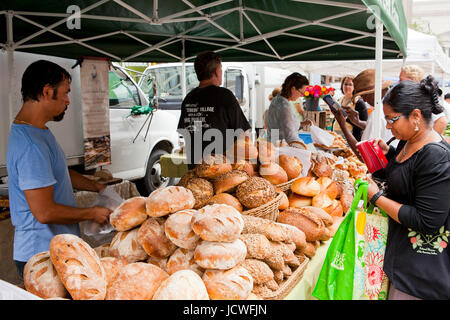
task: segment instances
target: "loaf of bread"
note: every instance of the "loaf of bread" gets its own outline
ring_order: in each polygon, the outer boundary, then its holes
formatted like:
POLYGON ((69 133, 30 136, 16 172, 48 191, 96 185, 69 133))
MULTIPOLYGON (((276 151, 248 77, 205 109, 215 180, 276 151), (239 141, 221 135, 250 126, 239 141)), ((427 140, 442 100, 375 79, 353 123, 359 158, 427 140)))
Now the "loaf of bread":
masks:
POLYGON ((306 245, 303 250, 299 251, 304 254, 309 258, 311 258, 315 256, 316 250, 315 243, 311 242, 307 242, 306 245))
POLYGON ((24 284, 27 291, 44 299, 59 297, 62 298, 69 298, 70 296, 60 279, 51 261, 49 251, 45 251, 34 255, 25 265, 23 275, 24 284))
POLYGON ((195 172, 198 177, 209 179, 215 178, 223 174, 232 170, 232 167, 224 155, 216 155, 210 154, 203 158, 201 163, 196 166, 195 172))
POLYGON ((332 204, 324 208, 323 209, 332 216, 339 216, 337 217, 343 216, 343 208, 341 202, 337 200, 332 200, 332 204))
POLYGON ((190 250, 179 248, 167 259, 166 269, 165 269, 168 273, 170 275, 180 270, 190 270, 196 272, 199 276, 203 276, 204 269, 197 264, 194 259, 194 250, 190 250))
POLYGON ((276 162, 277 156, 277 150, 275 146, 269 141, 261 139, 258 139, 257 141, 258 155, 258 159, 260 163, 268 163, 272 162, 272 163, 276 162))
POLYGON ((246 246, 247 252, 246 258, 251 259, 256 259, 263 260, 270 254, 271 248, 271 244, 267 237, 261 234, 256 234, 250 233, 248 234, 244 234, 240 235, 240 240, 242 240, 246 246))
POLYGON ((185 249, 192 250, 196 247, 200 240, 200 238, 193 230, 191 226, 191 220, 194 215, 198 211, 190 209, 182 210, 170 215, 167 219, 164 224, 165 232, 166 237, 177 246, 185 249))
POLYGON ((109 251, 110 247, 110 244, 108 243, 101 245, 95 248, 94 249, 94 250, 97 254, 100 257, 98 258, 109 257, 110 255, 109 251))
POLYGON ((255 259, 247 259, 239 265, 243 267, 249 272, 250 276, 251 275, 255 285, 268 284, 272 290, 278 290, 278 285, 274 279, 274 273, 266 263, 262 261, 255 259))
POLYGON ((125 266, 120 270, 116 278, 107 289, 106 300, 151 300, 159 287, 169 276, 165 271, 152 264, 138 262, 136 263, 132 263, 125 266))
POLYGON ((241 266, 237 266, 228 270, 206 270, 202 278, 208 292, 208 294, 211 300, 243 300, 247 298, 253 289, 253 279, 247 270, 241 266))
MULTIPOLYGON (((237 139, 234 144, 234 148, 233 153, 234 151, 234 157, 233 157, 235 161, 246 160, 256 160, 258 157, 258 152, 257 147, 256 147, 248 136, 244 136, 237 139)), ((228 155, 231 152, 227 151, 228 155)))
POLYGON ((292 225, 304 232, 306 237, 306 241, 312 241, 319 240, 325 231, 325 227, 323 221, 313 214, 308 211, 301 208, 289 208, 281 212, 280 212, 277 220, 278 222, 292 225))
POLYGON ((123 259, 130 263, 146 260, 148 256, 143 247, 139 244, 138 239, 138 233, 139 227, 129 231, 121 232, 116 233, 111 242, 110 249, 110 256, 123 259))
POLYGON ((290 202, 288 197, 285 192, 281 191, 278 193, 281 193, 281 198, 280 203, 278 207, 279 210, 283 210, 287 209, 290 205, 290 202))
POLYGON ((233 242, 226 243, 224 242, 216 242, 202 241, 195 250, 194 255, 195 262, 201 267, 205 269, 221 269, 223 270, 232 268, 241 262, 244 261, 247 253, 247 249, 245 245, 241 240, 238 239, 233 242))
POLYGON ((240 203, 238 199, 230 194, 226 193, 220 193, 215 195, 209 200, 208 205, 217 204, 225 204, 231 206, 240 212, 244 211, 243 210, 242 204, 240 203))
POLYGON ((312 200, 312 206, 324 209, 332 204, 333 199, 330 199, 328 195, 324 193, 319 193, 319 194, 313 197, 312 200))
POLYGON ((52 263, 56 270, 62 282, 74 300, 102 300, 105 298, 107 282, 105 272, 102 266, 99 258, 95 251, 82 239, 72 234, 60 234, 53 237, 50 243, 50 255, 52 263))
POLYGON ((332 216, 333 223, 332 225, 327 227, 330 232, 330 236, 333 237, 334 237, 335 234, 340 225, 344 218, 342 217, 336 216, 332 216))
POLYGON ((301 177, 294 181, 291 187, 291 190, 297 194, 309 197, 313 197, 319 194, 320 192, 320 185, 314 178, 310 177, 301 177))
POLYGON ((165 222, 163 218, 149 218, 140 226, 138 230, 137 239, 139 243, 148 255, 158 258, 164 258, 169 256, 175 251, 177 247, 173 242, 168 239, 165 233, 165 222))
POLYGON ((324 210, 320 208, 311 206, 307 206, 302 208, 304 209, 302 210, 306 210, 313 214, 314 214, 324 222, 325 227, 328 227, 332 225, 333 224, 333 220, 331 215, 329 214, 324 210))
POLYGON ((251 292, 247 298, 246 300, 265 300, 256 294, 252 292, 251 292))
POLYGON ((343 209, 343 214, 346 214, 350 210, 354 197, 352 194, 344 193, 343 193, 340 199, 341 204, 343 209))
POLYGON ((249 162, 243 159, 240 160, 232 164, 232 169, 235 170, 244 171, 250 176, 254 176, 255 172, 254 170, 254 166, 249 162))
POLYGON ((297 193, 290 193, 289 197, 288 198, 289 203, 289 207, 301 208, 307 206, 311 206, 312 202, 312 198, 296 194, 297 193))
POLYGON ((286 264, 293 267, 298 267, 300 264, 297 258, 294 254, 293 252, 294 252, 296 248, 292 248, 288 245, 282 242, 271 242, 271 251, 272 255, 281 256, 286 264))
POLYGON ((161 188, 154 191, 150 194, 146 201, 146 210, 147 214, 151 217, 159 217, 167 215, 181 210, 188 209, 192 209, 195 204, 195 199, 191 191, 183 187, 175 186, 168 186, 170 187, 161 188))
POLYGON ((317 179, 317 181, 321 187, 320 192, 325 194, 332 200, 336 199, 339 195, 339 189, 337 183, 332 180, 331 178, 327 177, 321 177, 317 179))
POLYGON ((210 199, 214 195, 214 191, 213 184, 207 180, 202 178, 193 178, 186 182, 184 187, 190 190, 193 195, 195 200, 194 209, 202 208, 210 199))
POLYGON ((107 287, 115 280, 119 272, 124 266, 128 264, 126 260, 118 258, 112 257, 104 257, 106 258, 101 258, 100 261, 105 271, 106 278, 107 282, 107 287))
POLYGON ((127 231, 132 229, 140 225, 147 219, 146 206, 146 197, 134 197, 124 201, 124 202, 111 213, 110 218, 110 222, 113 227, 118 231, 127 231))
POLYGON ((194 214, 191 220, 191 226, 193 231, 203 240, 209 241, 232 242, 239 238, 244 226, 244 222, 239 211, 230 206, 222 204, 216 204, 210 205, 204 207, 194 214))
POLYGON ((233 170, 226 173, 214 179, 214 190, 216 194, 225 193, 232 193, 236 191, 237 186, 247 180, 249 176, 245 171, 233 170))
POLYGON ((209 296, 204 283, 200 276, 196 273, 190 270, 181 270, 174 273, 162 283, 158 289, 153 296, 153 300, 209 300, 209 296))
POLYGON ((188 181, 193 178, 198 178, 197 174, 195 169, 192 169, 185 173, 180 179, 177 184, 177 186, 185 187, 188 181))
POLYGON ((239 185, 236 191, 236 195, 238 199, 245 207, 250 208, 255 208, 260 206, 266 203, 271 201, 276 198, 277 194, 274 187, 270 182, 263 178, 257 177, 251 177, 239 185))
POLYGON ((147 263, 152 264, 158 267, 167 272, 167 266, 168 258, 156 258, 149 256, 147 260, 147 263))
POLYGON ((259 172, 260 176, 264 178, 270 182, 271 183, 275 185, 284 183, 288 181, 288 177, 284 169, 274 162, 271 162, 267 163, 262 163, 259 168, 259 172))
POLYGON ((278 159, 279 165, 283 168, 286 173, 288 177, 288 180, 291 180, 297 178, 301 175, 303 166, 301 161, 297 158, 293 156, 284 155, 280 155, 278 159))

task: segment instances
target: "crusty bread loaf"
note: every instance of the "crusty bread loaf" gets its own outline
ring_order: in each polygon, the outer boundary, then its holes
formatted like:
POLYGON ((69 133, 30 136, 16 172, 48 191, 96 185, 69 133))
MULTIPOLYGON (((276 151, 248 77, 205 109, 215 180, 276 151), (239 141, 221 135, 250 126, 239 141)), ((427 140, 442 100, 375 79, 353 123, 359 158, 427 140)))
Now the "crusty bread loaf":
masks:
POLYGON ((303 166, 301 161, 297 158, 293 156, 284 155, 280 155, 278 159, 279 165, 283 168, 287 175, 289 180, 295 179, 301 175, 303 166))
POLYGON ((214 190, 216 194, 225 193, 232 193, 236 191, 237 186, 247 180, 249 176, 245 171, 233 170, 232 171, 225 173, 214 179, 214 190))
POLYGON ((285 192, 281 191, 280 192, 282 196, 281 197, 280 203, 278 207, 279 210, 283 210, 287 209, 290 205, 290 202, 288 197, 285 192))
POLYGON ((198 177, 209 179, 215 178, 223 174, 232 170, 232 167, 224 155, 218 155, 210 154, 203 158, 201 163, 196 166, 195 172, 198 177))
POLYGON ((281 212, 280 212, 277 220, 278 222, 292 225, 304 232, 306 237, 306 241, 312 241, 319 240, 325 231, 325 227, 323 222, 315 215, 311 213, 307 210, 300 208, 289 208, 281 212))
POLYGON ((190 270, 181 270, 174 273, 162 283, 158 289, 153 296, 153 300, 209 300, 209 296, 204 283, 199 275, 194 272, 190 270))
POLYGON ((209 200, 208 205, 217 204, 225 204, 233 207, 240 212, 244 211, 243 210, 242 204, 240 203, 238 199, 230 194, 226 193, 220 193, 215 195, 209 200))
POLYGON ((240 240, 242 240, 246 246, 247 252, 246 258, 251 259, 251 258, 256 259, 262 260, 266 258, 270 254, 271 248, 271 244, 265 235, 261 234, 248 233, 248 234, 240 234, 240 240))
POLYGON ((208 294, 211 300, 242 300, 248 297, 253 288, 253 279, 247 270, 241 266, 237 266, 228 270, 206 270, 202 278, 208 292, 208 294))
POLYGON ((257 141, 258 155, 258 159, 260 163, 263 163, 276 162, 277 156, 277 150, 275 146, 269 141, 261 139, 258 139, 257 141))
POLYGON ((125 266, 120 270, 116 278, 108 288, 106 298, 106 300, 151 300, 155 292, 159 288, 163 281, 167 279, 169 275, 166 272, 154 265, 141 262, 132 263, 125 266))
POLYGON ((111 242, 110 249, 110 256, 123 259, 130 263, 146 260, 148 256, 143 247, 139 244, 138 239, 138 233, 139 227, 129 231, 122 232, 118 232, 113 238, 111 242))
POLYGON ((190 209, 182 210, 170 215, 167 219, 164 224, 165 232, 166 237, 177 246, 183 248, 191 250, 195 249, 195 248, 200 240, 200 237, 192 230, 191 223, 192 216, 198 211, 190 209))
POLYGON ((100 259, 102 265, 105 271, 106 278, 107 282, 107 287, 115 280, 119 272, 124 266, 128 264, 126 260, 118 258, 112 257, 106 257, 100 259))
POLYGON ((275 291, 278 286, 274 280, 274 276, 273 272, 270 268, 265 262, 255 259, 247 259, 239 265, 243 267, 249 272, 250 276, 251 275, 255 285, 268 283, 273 281, 275 284, 275 291))
POLYGON ((301 208, 305 206, 311 206, 312 202, 312 199, 313 198, 300 195, 297 194, 292 192, 289 196, 288 199, 289 203, 289 207, 301 208))
POLYGON ((308 150, 307 145, 302 141, 292 141, 290 142, 289 142, 288 146, 305 150, 308 150))
MULTIPOLYGON (((233 159, 236 161, 243 160, 254 160, 258 158, 258 150, 257 148, 248 136, 244 136, 237 139, 234 144, 234 150, 233 148, 234 155, 233 159)), ((227 150, 228 155, 229 154, 231 150, 227 150)))
POLYGON ((50 243, 50 254, 51 260, 62 282, 74 300, 104 300, 106 292, 106 275, 99 258, 95 251, 82 239, 72 234, 60 234, 53 237, 50 243))
POLYGON ((214 194, 213 184, 207 180, 202 178, 193 178, 185 183, 184 187, 190 190, 193 195, 195 200, 194 209, 198 209, 204 206, 214 194))
POLYGON ((344 218, 345 217, 336 216, 332 216, 333 223, 332 225, 327 227, 330 232, 330 237, 334 237, 335 234, 340 225, 344 218))
POLYGON ((94 250, 97 254, 100 257, 98 258, 109 257, 110 255, 109 251, 110 247, 110 244, 108 243, 101 245, 95 248, 94 249, 94 250))
POLYGON ((312 159, 313 166, 312 172, 318 177, 331 177, 333 172, 333 168, 328 164, 324 156, 320 161, 318 159, 317 161, 313 160, 312 159))
POLYGON ((170 186, 158 189, 152 192, 149 196, 146 201, 146 210, 147 214, 151 217, 159 217, 167 215, 181 210, 188 209, 192 209, 195 204, 195 199, 191 191, 183 187, 175 186, 170 186))
POLYGON ((284 169, 274 162, 271 162, 267 163, 262 163, 259 168, 259 172, 260 176, 264 178, 270 182, 271 183, 275 185, 284 183, 288 181, 288 177, 284 169))
POLYGON ((324 208, 323 209, 332 216, 343 216, 343 208, 341 202, 337 200, 332 200, 332 204, 324 208))
POLYGON ((66 298, 70 297, 68 292, 61 281, 51 261, 49 251, 45 251, 34 255, 25 265, 23 274, 24 284, 27 291, 44 299, 55 298, 55 297, 66 298))
POLYGON ((177 186, 185 187, 188 181, 193 178, 198 178, 197 174, 195 169, 192 169, 185 173, 180 179, 177 184, 177 186))
POLYGON ((302 208, 305 210, 307 210, 311 213, 314 214, 321 219, 324 223, 325 227, 328 227, 332 225, 333 224, 333 220, 331 215, 329 214, 324 210, 320 208, 312 206, 307 206, 302 208))
POLYGON ((302 251, 301 249, 301 253, 305 254, 308 258, 311 258, 315 256, 316 250, 315 243, 311 242, 307 242, 305 247, 302 251))
POLYGON ((148 263, 152 264, 158 267, 167 272, 167 266, 168 258, 157 258, 149 256, 147 260, 147 264, 148 263))
POLYGON ((124 202, 111 213, 110 218, 110 222, 113 227, 118 231, 127 231, 132 229, 140 225, 147 219, 146 206, 146 197, 134 197, 124 201, 124 202))
POLYGON ((254 170, 254 166, 249 162, 243 159, 242 159, 232 164, 232 169, 235 170, 245 171, 249 176, 254 176, 255 172, 254 170))
POLYGON ((137 239, 139 243, 148 255, 158 258, 164 258, 170 256, 177 248, 175 244, 168 239, 165 233, 165 222, 163 218, 149 218, 139 227, 138 232, 137 239))
POLYGON ((320 185, 314 178, 310 177, 301 177, 294 181, 291 187, 291 190, 297 194, 309 197, 313 197, 320 193, 320 185))
POLYGON ((260 206, 266 203, 271 201, 276 198, 277 194, 274 187, 270 182, 263 178, 257 177, 251 177, 239 185, 236 191, 236 195, 239 200, 245 207, 250 208, 255 208, 260 206))
POLYGON ((343 214, 345 214, 350 210, 354 197, 352 194, 347 193, 343 193, 340 199, 341 204, 343 209, 343 214))
POLYGON ((317 179, 317 181, 321 187, 320 192, 325 194, 332 200, 337 198, 339 194, 339 189, 337 183, 332 180, 331 178, 327 177, 321 177, 317 179))
POLYGON ((202 239, 208 241, 232 242, 239 238, 239 236, 243 230, 244 222, 239 211, 230 206, 222 204, 212 204, 204 207, 194 214, 191 220, 191 226, 193 231, 202 239))
POLYGON ((170 275, 180 270, 191 270, 195 272, 202 277, 204 269, 199 266, 195 261, 194 256, 194 250, 190 250, 179 248, 168 258, 166 266, 166 270, 168 273, 170 275))
POLYGON ((201 267, 205 269, 228 269, 232 268, 241 262, 244 261, 247 253, 247 249, 245 245, 241 240, 238 239, 233 242, 226 243, 224 242, 216 242, 202 241, 195 250, 194 255, 195 262, 201 267))

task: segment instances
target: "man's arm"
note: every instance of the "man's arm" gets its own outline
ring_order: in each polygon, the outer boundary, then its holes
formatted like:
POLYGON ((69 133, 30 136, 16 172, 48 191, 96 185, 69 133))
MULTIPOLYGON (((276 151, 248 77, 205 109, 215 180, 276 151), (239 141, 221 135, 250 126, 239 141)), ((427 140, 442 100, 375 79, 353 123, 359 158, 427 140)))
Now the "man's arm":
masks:
POLYGON ((109 221, 110 209, 101 207, 79 208, 62 205, 54 202, 53 193, 53 186, 48 187, 26 190, 24 192, 27 202, 34 217, 42 224, 71 224, 86 220, 93 220, 100 224, 102 224, 109 221))
POLYGON ((358 142, 351 132, 349 130, 346 124, 346 121, 343 115, 341 110, 340 109, 335 113, 333 113, 335 117, 336 120, 341 128, 341 130, 343 133, 350 147, 357 157, 362 161, 363 161, 359 152, 356 146, 358 142))
POLYGON ((99 192, 105 189, 106 185, 98 183, 89 179, 85 177, 79 173, 71 169, 69 169, 69 173, 72 185, 73 188, 79 190, 86 191, 99 192))

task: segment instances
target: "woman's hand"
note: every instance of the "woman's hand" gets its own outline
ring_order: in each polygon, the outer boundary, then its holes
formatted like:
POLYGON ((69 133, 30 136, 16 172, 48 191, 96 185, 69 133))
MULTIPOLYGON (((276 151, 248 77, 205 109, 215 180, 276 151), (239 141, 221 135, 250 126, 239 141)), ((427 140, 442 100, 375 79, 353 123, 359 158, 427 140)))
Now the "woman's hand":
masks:
POLYGON ((380 190, 377 184, 373 181, 371 173, 367 175, 367 180, 369 184, 368 187, 368 200, 370 201, 371 198, 380 190))
POLYGON ((384 154, 385 156, 389 151, 389 147, 384 140, 383 140, 379 138, 374 140, 374 147, 379 146, 384 154))

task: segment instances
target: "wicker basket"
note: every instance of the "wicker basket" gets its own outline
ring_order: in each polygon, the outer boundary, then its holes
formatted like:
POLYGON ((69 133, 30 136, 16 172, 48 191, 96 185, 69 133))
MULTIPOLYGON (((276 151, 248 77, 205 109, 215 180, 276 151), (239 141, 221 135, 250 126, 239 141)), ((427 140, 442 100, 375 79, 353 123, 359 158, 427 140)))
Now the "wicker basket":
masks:
POLYGON ((300 265, 292 274, 287 280, 281 283, 278 290, 266 295, 261 295, 262 298, 266 300, 281 300, 285 298, 292 290, 298 283, 301 279, 306 269, 309 262, 309 258, 305 257, 304 261, 300 265))
POLYGON ((287 182, 276 185, 276 187, 280 188, 281 191, 285 192, 289 190, 290 190, 291 186, 292 186, 293 182, 299 178, 301 178, 299 177, 301 176, 297 177, 288 181, 287 182))
POLYGON ((279 211, 278 209, 282 197, 282 193, 279 193, 276 198, 268 202, 263 205, 256 208, 241 212, 243 213, 241 214, 254 216, 271 220, 276 221, 278 216, 279 211))

